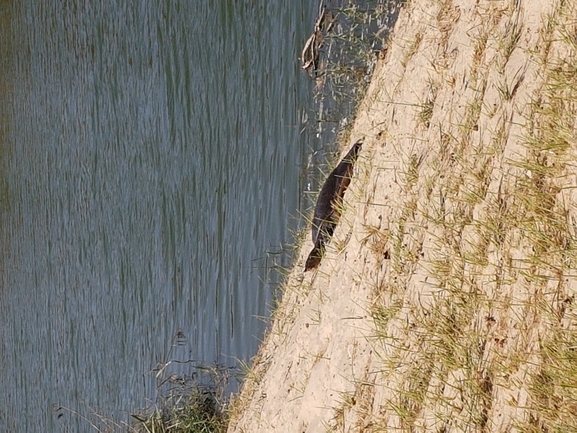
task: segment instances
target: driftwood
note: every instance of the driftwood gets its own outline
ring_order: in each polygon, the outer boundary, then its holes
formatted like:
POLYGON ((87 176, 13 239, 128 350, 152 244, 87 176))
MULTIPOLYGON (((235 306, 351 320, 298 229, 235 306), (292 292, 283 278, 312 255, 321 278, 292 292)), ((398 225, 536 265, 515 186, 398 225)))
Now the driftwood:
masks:
POLYGON ((326 7, 321 3, 319 10, 319 14, 315 22, 313 32, 306 42, 301 53, 301 57, 302 69, 307 70, 309 74, 313 74, 317 70, 321 47, 323 45, 325 36, 332 30, 336 19, 333 15, 331 11, 327 11, 326 7))

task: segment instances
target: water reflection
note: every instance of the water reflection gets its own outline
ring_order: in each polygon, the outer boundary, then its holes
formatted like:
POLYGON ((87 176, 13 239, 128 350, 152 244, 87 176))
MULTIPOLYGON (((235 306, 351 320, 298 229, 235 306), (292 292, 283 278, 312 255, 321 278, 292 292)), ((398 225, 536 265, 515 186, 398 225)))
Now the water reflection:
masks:
MULTIPOLYGON (((310 15, 307 2, 284 6, 261 2, 251 6, 227 1, 211 2, 75 1, 15 4, 11 20, 17 60, 6 73, 14 77, 10 117, 16 127, 8 133, 2 170, 8 180, 11 209, 2 216, 4 256, 2 311, 6 360, 2 430, 15 431, 85 430, 88 426, 68 411, 54 412, 54 404, 86 415, 90 408, 107 415, 147 405, 143 397, 154 398, 155 376, 143 374, 172 357, 202 363, 219 362, 230 365, 255 353, 264 324, 257 316, 266 316, 276 281, 267 274, 263 259, 268 250, 280 248, 291 240, 290 229, 297 227, 301 201, 303 157, 316 141, 300 133, 302 116, 309 99, 309 83, 299 74, 295 53, 304 36, 303 17, 310 15), (178 329, 187 344, 171 347, 178 329)), ((174 363, 175 373, 184 368, 174 363)))

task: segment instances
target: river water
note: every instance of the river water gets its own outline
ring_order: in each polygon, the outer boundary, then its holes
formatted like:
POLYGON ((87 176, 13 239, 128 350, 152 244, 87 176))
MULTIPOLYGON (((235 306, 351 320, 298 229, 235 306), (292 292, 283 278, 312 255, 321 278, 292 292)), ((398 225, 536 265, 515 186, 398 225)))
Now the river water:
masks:
POLYGON ((316 16, 318 3, 305 0, 286 2, 217 0, 209 1, 108 0, 0 1, 1 72, 0 97, 0 246, 0 303, 1 355, 0 431, 29 432, 90 431, 98 413, 120 422, 136 409, 152 405, 160 379, 183 376, 192 366, 218 364, 232 367, 256 354, 280 279, 276 267, 290 264, 289 246, 311 208, 309 189, 316 189, 316 166, 328 153, 313 121, 312 80, 300 70, 298 57, 316 16))

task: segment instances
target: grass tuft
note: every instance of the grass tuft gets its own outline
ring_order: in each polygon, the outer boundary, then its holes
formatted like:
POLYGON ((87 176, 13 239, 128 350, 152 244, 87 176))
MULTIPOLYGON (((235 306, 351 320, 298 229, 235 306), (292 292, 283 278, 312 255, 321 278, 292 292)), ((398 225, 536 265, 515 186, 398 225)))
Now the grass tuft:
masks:
POLYGON ((171 382, 179 382, 178 386, 170 390, 167 395, 161 397, 161 402, 153 409, 140 414, 131 414, 135 422, 131 427, 130 432, 139 433, 221 433, 226 431, 228 424, 228 401, 225 395, 225 389, 228 382, 228 370, 220 367, 216 367, 208 370, 203 369, 203 375, 208 376, 208 382, 193 381, 193 383, 183 378, 171 378, 171 382))

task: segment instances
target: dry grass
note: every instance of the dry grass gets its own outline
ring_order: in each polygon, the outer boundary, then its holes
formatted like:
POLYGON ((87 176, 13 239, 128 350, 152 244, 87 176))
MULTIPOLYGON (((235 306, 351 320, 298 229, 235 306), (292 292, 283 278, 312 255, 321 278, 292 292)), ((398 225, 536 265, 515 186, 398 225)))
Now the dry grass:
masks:
MULTIPOLYGON (((443 127, 452 132, 422 168, 433 172, 432 207, 422 208, 422 196, 414 191, 426 188, 414 155, 407 158, 402 189, 406 197, 393 222, 391 232, 366 230, 371 239, 387 239, 392 244, 391 273, 382 291, 389 291, 396 281, 409 281, 417 268, 425 269, 430 292, 421 306, 402 301, 404 308, 382 302, 388 295, 377 296, 373 315, 383 346, 387 346, 380 386, 395 386, 395 397, 385 402, 383 424, 396 425, 402 432, 417 429, 448 431, 500 431, 514 428, 524 431, 577 431, 577 354, 575 296, 574 288, 577 245, 574 204, 577 104, 577 49, 573 6, 561 3, 548 19, 549 25, 539 45, 545 48, 538 56, 543 82, 532 94, 529 110, 521 110, 525 118, 521 138, 508 134, 513 110, 509 105, 524 82, 523 72, 507 72, 507 64, 518 45, 522 26, 518 9, 502 16, 503 34, 480 36, 475 46, 473 67, 481 68, 484 48, 489 43, 497 47, 496 79, 479 70, 471 72, 478 79, 459 122, 443 127), (481 142, 474 138, 480 123, 489 124, 488 118, 500 118, 490 140, 481 142), (487 88, 493 78, 500 100, 499 108, 485 106, 487 88), (425 259, 421 258, 422 244, 415 239, 431 238, 425 259), (513 420, 506 426, 497 424, 498 412, 513 420), (506 145, 517 141, 516 153, 505 153, 506 145), (405 340, 400 345, 399 332, 405 340), (448 168, 452 176, 444 176, 448 168)), ((434 115, 434 98, 426 101, 418 116, 426 128, 434 115)))

